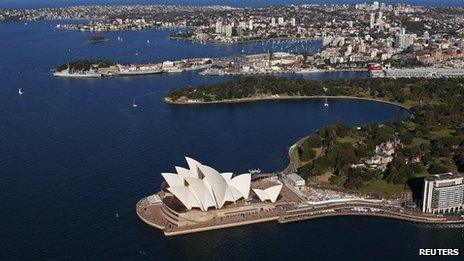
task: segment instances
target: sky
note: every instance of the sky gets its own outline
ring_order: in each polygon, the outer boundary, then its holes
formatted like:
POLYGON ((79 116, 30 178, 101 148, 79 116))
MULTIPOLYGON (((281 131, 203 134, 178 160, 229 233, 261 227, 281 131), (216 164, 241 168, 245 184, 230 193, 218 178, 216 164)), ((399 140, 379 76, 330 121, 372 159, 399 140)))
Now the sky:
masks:
MULTIPOLYGON (((370 3, 373 1, 353 0, 283 0, 0 0, 0 8, 30 8, 53 7, 61 6, 84 5, 109 4, 111 5, 124 4, 168 4, 213 5, 217 4, 221 5, 242 6, 247 6, 251 7, 290 4, 305 4, 317 3, 321 4, 338 3, 361 3, 366 2, 370 3)), ((464 6, 464 0, 386 0, 380 2, 391 3, 406 3, 422 5, 451 6, 464 6)))

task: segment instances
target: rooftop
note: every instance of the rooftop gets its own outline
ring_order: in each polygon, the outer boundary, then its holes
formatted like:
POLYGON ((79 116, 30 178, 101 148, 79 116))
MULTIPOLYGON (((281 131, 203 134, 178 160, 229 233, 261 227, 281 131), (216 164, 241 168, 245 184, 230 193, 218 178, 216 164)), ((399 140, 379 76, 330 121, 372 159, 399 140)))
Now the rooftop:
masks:
POLYGON ((464 174, 458 173, 444 173, 442 174, 437 174, 429 176, 425 178, 425 181, 433 182, 434 181, 443 181, 455 179, 460 179, 464 178, 464 174))

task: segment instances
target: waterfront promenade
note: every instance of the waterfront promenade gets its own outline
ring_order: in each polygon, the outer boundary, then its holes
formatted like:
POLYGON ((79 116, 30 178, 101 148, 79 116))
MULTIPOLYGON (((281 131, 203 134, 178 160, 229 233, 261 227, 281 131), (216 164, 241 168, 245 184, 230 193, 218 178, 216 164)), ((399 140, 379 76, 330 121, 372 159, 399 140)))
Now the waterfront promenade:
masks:
POLYGON ((279 223, 286 223, 311 219, 339 216, 367 216, 389 218, 402 220, 417 223, 444 224, 464 224, 464 219, 463 215, 454 214, 446 215, 438 215, 426 214, 416 210, 407 209, 403 207, 386 204, 371 203, 361 200, 356 201, 332 204, 330 202, 317 207, 305 207, 286 210, 284 215, 279 218, 279 223))
POLYGON ((209 221, 183 227, 179 227, 172 224, 165 218, 161 203, 150 205, 145 198, 138 202, 136 209, 137 214, 141 220, 149 225, 161 230, 167 236, 171 236, 201 232, 219 229, 273 221, 277 221, 282 224, 287 223, 322 218, 348 216, 364 216, 386 218, 401 220, 416 223, 423 223, 440 225, 447 224, 453 224, 464 225, 464 215, 454 214, 439 215, 422 213, 417 209, 408 209, 402 206, 393 204, 386 201, 378 200, 361 199, 342 201, 329 201, 318 204, 313 204, 301 201, 297 195, 291 198, 288 194, 295 193, 287 188, 284 194, 285 199, 275 204, 275 210, 262 210, 258 205, 254 213, 245 213, 229 217, 217 218, 209 221))

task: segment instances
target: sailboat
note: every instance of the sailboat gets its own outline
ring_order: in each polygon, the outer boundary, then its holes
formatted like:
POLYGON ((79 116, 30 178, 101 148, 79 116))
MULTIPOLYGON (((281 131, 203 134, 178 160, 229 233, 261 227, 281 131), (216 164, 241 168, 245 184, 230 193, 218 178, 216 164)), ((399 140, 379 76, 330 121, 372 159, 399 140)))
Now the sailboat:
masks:
POLYGON ((137 108, 138 106, 135 102, 135 97, 133 100, 132 106, 133 108, 137 108))
POLYGON ((23 93, 20 87, 18 90, 18 95, 21 95, 19 96, 23 95, 23 93))
POLYGON ((329 105, 327 97, 325 99, 324 107, 327 108, 329 107, 329 105))

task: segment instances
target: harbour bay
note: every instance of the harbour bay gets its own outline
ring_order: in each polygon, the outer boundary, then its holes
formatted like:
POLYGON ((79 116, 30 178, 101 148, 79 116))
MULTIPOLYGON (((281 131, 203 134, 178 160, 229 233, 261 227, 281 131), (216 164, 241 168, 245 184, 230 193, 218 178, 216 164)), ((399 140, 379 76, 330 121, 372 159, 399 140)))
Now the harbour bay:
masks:
MULTIPOLYGON (((184 154, 198 158, 209 164, 238 173, 254 167, 269 171, 279 170, 287 164, 286 150, 295 141, 325 125, 338 122, 355 125, 396 120, 399 108, 389 105, 364 101, 332 100, 330 109, 323 109, 323 100, 269 101, 252 104, 233 104, 191 107, 173 107, 163 103, 162 98, 170 88, 189 84, 193 86, 224 80, 225 77, 204 77, 191 73, 124 78, 110 78, 87 80, 72 80, 54 79, 48 70, 71 59, 108 58, 126 62, 176 59, 190 57, 238 55, 243 47, 247 52, 261 51, 262 45, 252 44, 238 47, 216 44, 201 45, 184 42, 170 42, 167 31, 109 33, 110 41, 99 45, 87 45, 88 34, 53 30, 55 22, 34 22, 26 26, 21 23, 0 24, 1 71, 0 124, 0 163, 2 170, 0 177, 2 205, 0 250, 0 259, 26 258, 59 259, 83 258, 87 259, 102 258, 150 259, 191 258, 235 259, 246 255, 251 259, 264 259, 278 255, 293 258, 311 258, 318 260, 341 258, 348 254, 355 258, 377 255, 380 251, 391 259, 403 260, 416 258, 418 247, 462 247, 462 228, 425 227, 404 222, 372 218, 331 218, 285 225, 267 224, 222 230, 170 239, 141 223, 135 215, 134 206, 138 199, 157 190, 161 181, 160 172, 170 171, 173 165, 182 164, 184 154), (130 106, 134 97, 140 106, 136 110, 130 106), (124 38, 123 44, 114 40, 118 34, 124 38), (16 88, 22 88, 24 95, 18 98, 16 88), (384 246, 394 250, 384 253, 384 246)), ((345 73, 316 74, 303 77, 320 80, 366 77, 360 72, 345 73)))

